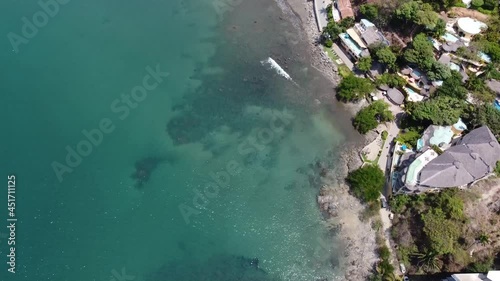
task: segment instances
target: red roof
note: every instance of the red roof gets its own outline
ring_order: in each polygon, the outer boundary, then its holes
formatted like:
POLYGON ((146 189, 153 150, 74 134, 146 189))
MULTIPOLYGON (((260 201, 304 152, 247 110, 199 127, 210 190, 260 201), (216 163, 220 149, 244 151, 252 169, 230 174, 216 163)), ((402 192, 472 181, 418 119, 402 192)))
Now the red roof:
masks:
POLYGON ((353 12, 350 0, 338 0, 337 3, 338 9, 342 18, 353 17, 354 17, 354 12, 353 12))

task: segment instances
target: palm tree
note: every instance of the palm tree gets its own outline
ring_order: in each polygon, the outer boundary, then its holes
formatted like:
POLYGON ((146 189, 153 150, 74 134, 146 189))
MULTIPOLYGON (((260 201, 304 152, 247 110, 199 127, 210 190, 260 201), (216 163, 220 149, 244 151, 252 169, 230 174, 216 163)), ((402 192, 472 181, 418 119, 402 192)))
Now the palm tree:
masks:
POLYGON ((484 246, 486 245, 489 244, 490 240, 488 235, 484 233, 483 233, 479 236, 478 241, 484 246))
POLYGON ((438 254, 436 251, 432 250, 425 250, 424 252, 420 253, 414 253, 413 255, 419 260, 417 266, 426 270, 427 271, 439 271, 438 258, 438 254))

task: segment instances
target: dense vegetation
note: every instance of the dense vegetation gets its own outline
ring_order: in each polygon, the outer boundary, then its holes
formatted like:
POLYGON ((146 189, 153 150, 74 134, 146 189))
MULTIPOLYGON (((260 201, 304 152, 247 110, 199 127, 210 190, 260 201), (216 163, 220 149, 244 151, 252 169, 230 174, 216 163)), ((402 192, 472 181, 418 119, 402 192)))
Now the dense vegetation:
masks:
POLYGON ((337 95, 338 99, 345 102, 356 102, 363 98, 374 90, 374 86, 370 80, 362 78, 357 77, 351 74, 344 78, 338 86, 337 89, 338 94, 337 95))
POLYGON ((364 166, 348 174, 347 181, 353 194, 364 202, 376 202, 379 198, 385 183, 385 177, 383 172, 378 166, 374 165, 364 165, 364 166))
POLYGON ((360 110, 356 115, 353 121, 354 126, 360 133, 365 134, 369 131, 376 128, 380 122, 392 121, 394 118, 391 111, 387 108, 389 108, 388 104, 380 100, 379 100, 372 103, 368 106, 360 110))
POLYGON ((439 193, 432 193, 416 195, 400 195, 393 197, 390 201, 391 210, 397 214, 393 220, 394 224, 390 234, 398 245, 397 251, 399 259, 414 273, 419 272, 432 273, 440 271, 453 272, 474 268, 478 272, 484 272, 492 268, 493 260, 488 257, 471 257, 468 252, 472 244, 487 240, 484 234, 478 233, 471 238, 467 230, 468 219, 464 214, 464 200, 473 200, 472 194, 454 189, 449 189, 439 193))

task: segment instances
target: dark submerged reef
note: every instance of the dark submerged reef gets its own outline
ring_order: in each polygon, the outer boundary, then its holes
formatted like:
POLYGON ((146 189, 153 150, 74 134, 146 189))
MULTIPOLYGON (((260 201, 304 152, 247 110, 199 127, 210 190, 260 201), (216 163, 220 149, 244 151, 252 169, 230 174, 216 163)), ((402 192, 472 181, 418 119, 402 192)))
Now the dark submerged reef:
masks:
POLYGON ((136 181, 135 186, 137 188, 142 188, 144 184, 146 184, 149 180, 152 173, 157 167, 159 164, 165 160, 164 158, 152 157, 147 157, 140 160, 139 160, 135 163, 135 167, 136 171, 130 177, 136 181))

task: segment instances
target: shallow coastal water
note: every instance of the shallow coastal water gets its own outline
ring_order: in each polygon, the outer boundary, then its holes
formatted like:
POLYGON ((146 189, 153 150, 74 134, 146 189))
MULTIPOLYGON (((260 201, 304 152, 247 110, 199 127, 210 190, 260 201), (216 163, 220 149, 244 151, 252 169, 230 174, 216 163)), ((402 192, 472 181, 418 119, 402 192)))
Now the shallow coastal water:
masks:
MULTIPOLYGON (((128 280, 235 280, 235 276, 244 280, 316 280, 343 275, 337 265, 340 254, 335 236, 324 227, 315 200, 324 171, 333 167, 341 145, 352 138, 348 117, 334 102, 332 85, 311 66, 294 16, 283 12, 284 3, 265 1, 218 0, 216 4, 210 1, 74 1, 67 3, 16 52, 7 39, 1 43, 2 77, 0 88, 5 106, 0 115, 6 126, 2 142, 2 170, 17 175, 17 273, 11 276, 2 268, 0 280, 119 280, 125 271, 128 280), (150 75, 150 86, 137 102, 128 102, 121 94, 128 95, 150 75), (267 64, 260 63, 272 57, 294 81, 287 80, 267 64), (88 156, 68 158, 67 146, 78 153, 83 151, 88 156), (79 144, 87 140, 94 131, 94 144, 86 148, 79 144), (100 138, 94 129, 107 128, 100 138), (62 165, 68 166, 67 172, 61 172, 62 165)), ((1 15, 8 24, 0 26, 1 34, 22 33, 22 16, 31 17, 41 9, 37 3, 11 1, 0 4, 1 15)), ((3 258, 8 246, 0 239, 3 258)))

